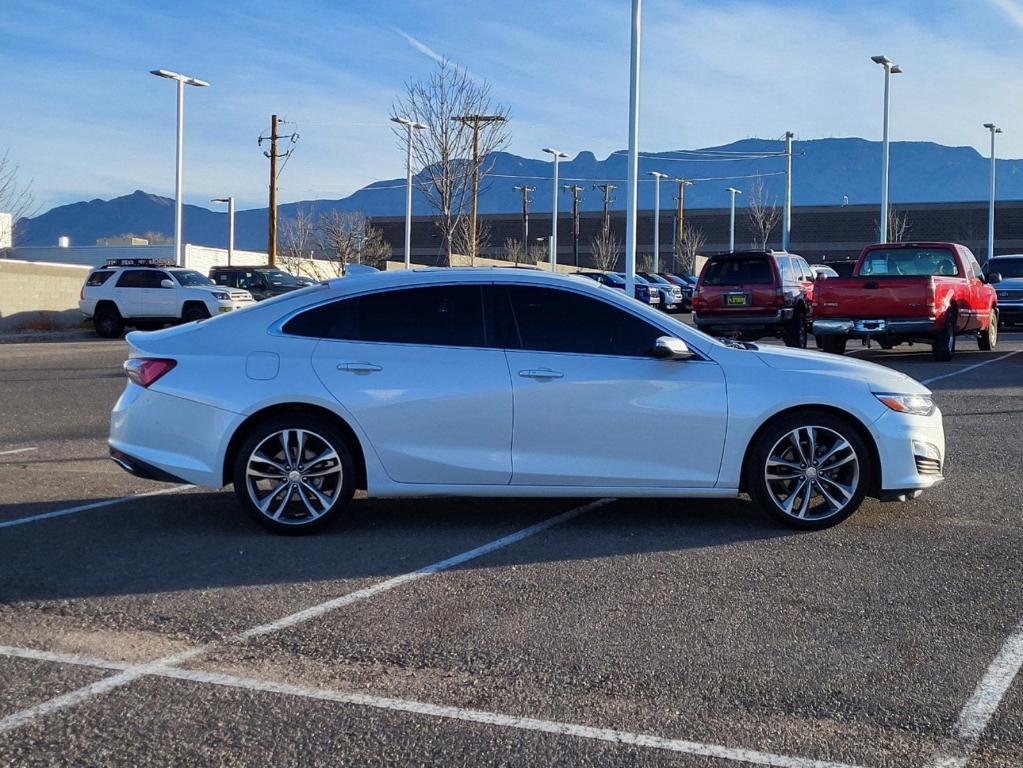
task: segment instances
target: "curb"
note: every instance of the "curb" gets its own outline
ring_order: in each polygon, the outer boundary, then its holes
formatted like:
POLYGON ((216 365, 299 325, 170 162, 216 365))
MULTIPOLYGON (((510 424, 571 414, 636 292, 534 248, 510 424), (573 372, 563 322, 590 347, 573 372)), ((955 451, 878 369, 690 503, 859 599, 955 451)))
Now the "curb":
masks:
POLYGON ((21 343, 54 342, 86 340, 99 338, 94 332, 81 330, 67 331, 0 333, 0 344, 21 343))

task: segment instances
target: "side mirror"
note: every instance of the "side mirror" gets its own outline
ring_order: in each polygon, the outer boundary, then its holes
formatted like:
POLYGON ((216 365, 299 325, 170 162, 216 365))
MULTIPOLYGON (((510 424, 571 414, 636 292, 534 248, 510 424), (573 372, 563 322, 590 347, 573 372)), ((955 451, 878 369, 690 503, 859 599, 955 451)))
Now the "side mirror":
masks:
POLYGON ((820 272, 822 273, 817 273, 815 274, 814 281, 821 281, 826 280, 828 279, 828 275, 826 273, 820 272))
POLYGON ((654 358, 664 360, 688 360, 695 356, 684 341, 678 338, 669 336, 661 336, 655 341, 655 345, 652 353, 654 358))
POLYGON ((998 283, 1002 281, 1002 275, 997 272, 993 272, 985 276, 985 282, 989 284, 994 284, 998 283))
POLYGON ((166 289, 173 289, 175 286, 175 282, 168 278, 163 278, 160 283, 160 287, 166 289))

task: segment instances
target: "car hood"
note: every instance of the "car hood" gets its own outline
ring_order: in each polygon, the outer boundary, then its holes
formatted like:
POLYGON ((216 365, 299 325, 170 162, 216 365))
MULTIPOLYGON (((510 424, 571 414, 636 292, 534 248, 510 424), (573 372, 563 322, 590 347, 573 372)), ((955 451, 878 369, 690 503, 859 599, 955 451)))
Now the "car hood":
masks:
POLYGON ((849 357, 813 351, 771 346, 760 346, 755 354, 767 365, 777 369, 828 375, 865 382, 873 392, 893 392, 903 394, 929 394, 929 390, 914 379, 898 371, 873 363, 849 357))
POLYGON ((218 292, 225 292, 234 297, 250 296, 249 291, 243 289, 233 288, 221 285, 202 285, 200 286, 189 286, 190 289, 201 290, 209 293, 218 292))
POLYGON ((992 286, 996 291, 1001 290, 1019 290, 1023 289, 1023 278, 1004 278, 1000 281, 992 286))

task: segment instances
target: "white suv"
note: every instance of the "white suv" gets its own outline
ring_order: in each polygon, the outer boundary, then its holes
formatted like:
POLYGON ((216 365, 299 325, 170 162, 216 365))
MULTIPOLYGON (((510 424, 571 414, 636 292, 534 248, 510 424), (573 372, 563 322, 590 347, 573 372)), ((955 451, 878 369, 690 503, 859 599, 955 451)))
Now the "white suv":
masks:
POLYGON ((216 285, 207 277, 196 271, 149 259, 118 259, 91 271, 81 291, 79 309, 87 318, 91 318, 98 335, 108 338, 119 338, 126 326, 145 328, 170 323, 200 320, 251 304, 254 300, 248 291, 216 285))

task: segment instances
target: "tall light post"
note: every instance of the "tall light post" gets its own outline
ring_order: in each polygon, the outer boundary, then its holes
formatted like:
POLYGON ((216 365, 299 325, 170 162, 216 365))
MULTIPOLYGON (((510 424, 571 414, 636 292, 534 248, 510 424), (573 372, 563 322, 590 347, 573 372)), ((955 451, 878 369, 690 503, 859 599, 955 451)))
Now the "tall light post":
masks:
POLYGON ((729 251, 730 252, 734 252, 735 238, 735 219, 736 197, 737 194, 742 194, 742 191, 730 186, 726 191, 731 192, 730 215, 729 251))
POLYGON ((391 117, 392 121, 407 128, 407 153, 406 164, 407 178, 405 224, 404 261, 405 269, 411 269, 411 235, 412 213, 412 184, 413 180, 412 169, 412 136, 413 130, 424 129, 425 125, 405 118, 397 117, 391 117))
POLYGON ((557 229, 559 202, 559 160, 568 157, 566 153, 553 148, 548 147, 541 150, 552 155, 554 162, 553 187, 552 224, 552 232, 550 242, 550 255, 551 271, 556 271, 557 263, 557 229))
POLYGON ((988 236, 987 259, 990 260, 994 255, 994 230, 996 186, 995 134, 1002 133, 1002 129, 992 123, 988 123, 983 126, 990 131, 991 137, 990 168, 990 190, 988 224, 988 236))
POLYGON ((785 135, 786 181, 782 236, 782 250, 786 252, 790 251, 792 200, 792 140, 794 136, 793 132, 786 131, 785 135))
POLYGON ((625 296, 635 297, 636 238, 637 218, 639 113, 641 32, 642 20, 642 0, 632 0, 630 82, 629 127, 629 136, 627 178, 627 208, 625 254, 625 296))
POLYGON ((647 174, 654 177, 655 187, 654 225, 653 236, 653 271, 655 274, 659 272, 659 254, 660 250, 659 233, 660 193, 660 182, 669 175, 654 171, 647 174))
POLYGON ((890 111, 890 75, 902 73, 902 68, 883 55, 870 57, 872 61, 884 67, 885 71, 884 90, 883 146, 882 169, 882 194, 879 242, 884 243, 888 237, 889 193, 889 133, 890 111))
POLYGON ((233 196, 232 197, 211 199, 211 203, 226 203, 228 206, 228 252, 227 265, 231 266, 234 253, 235 241, 235 201, 233 196))
POLYGON ((182 240, 183 168, 184 86, 208 87, 209 83, 200 79, 163 69, 151 70, 153 75, 177 81, 176 159, 175 204, 175 221, 174 246, 176 263, 180 266, 184 266, 184 249, 182 240))

